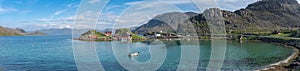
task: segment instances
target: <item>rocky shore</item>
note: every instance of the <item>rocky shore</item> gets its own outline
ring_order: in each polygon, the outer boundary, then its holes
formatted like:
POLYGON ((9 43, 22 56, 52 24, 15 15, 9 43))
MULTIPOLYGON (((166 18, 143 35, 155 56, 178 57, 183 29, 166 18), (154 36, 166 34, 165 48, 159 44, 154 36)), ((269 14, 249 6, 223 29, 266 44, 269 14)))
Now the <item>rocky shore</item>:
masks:
POLYGON ((294 53, 286 59, 277 63, 272 64, 266 67, 266 68, 255 70, 258 71, 291 71, 300 70, 300 51, 299 53, 300 47, 300 41, 299 39, 291 38, 283 38, 267 37, 262 37, 258 38, 258 39, 265 42, 276 43, 283 45, 287 46, 285 47, 290 47, 294 49, 294 53))

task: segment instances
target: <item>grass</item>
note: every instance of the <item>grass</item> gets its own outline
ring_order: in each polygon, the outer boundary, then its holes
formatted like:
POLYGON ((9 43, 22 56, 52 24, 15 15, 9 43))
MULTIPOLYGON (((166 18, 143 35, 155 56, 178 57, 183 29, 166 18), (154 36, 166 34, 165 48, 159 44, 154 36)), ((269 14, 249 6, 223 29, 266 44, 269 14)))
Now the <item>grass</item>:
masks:
POLYGON ((136 34, 132 34, 132 38, 133 40, 137 40, 146 39, 146 37, 137 35, 136 34))
POLYGON ((278 37, 289 37, 293 34, 291 33, 283 33, 279 34, 273 34, 269 36, 278 37))

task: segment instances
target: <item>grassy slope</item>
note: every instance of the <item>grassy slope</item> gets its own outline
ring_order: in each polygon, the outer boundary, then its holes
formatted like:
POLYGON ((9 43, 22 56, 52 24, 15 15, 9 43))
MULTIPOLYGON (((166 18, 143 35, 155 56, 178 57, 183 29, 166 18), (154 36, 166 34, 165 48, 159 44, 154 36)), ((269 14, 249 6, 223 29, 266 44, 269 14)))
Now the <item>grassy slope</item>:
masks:
POLYGON ((22 35, 14 32, 9 32, 2 30, 0 30, 0 36, 19 36, 22 35))

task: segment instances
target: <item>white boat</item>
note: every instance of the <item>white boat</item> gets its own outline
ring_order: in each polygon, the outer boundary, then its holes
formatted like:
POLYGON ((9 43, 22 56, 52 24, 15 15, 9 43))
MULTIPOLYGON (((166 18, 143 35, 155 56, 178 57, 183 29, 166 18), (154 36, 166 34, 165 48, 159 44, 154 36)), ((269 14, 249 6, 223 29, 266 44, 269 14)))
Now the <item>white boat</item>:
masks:
POLYGON ((134 52, 136 53, 131 53, 127 56, 133 57, 134 56, 138 56, 139 54, 139 52, 134 52))

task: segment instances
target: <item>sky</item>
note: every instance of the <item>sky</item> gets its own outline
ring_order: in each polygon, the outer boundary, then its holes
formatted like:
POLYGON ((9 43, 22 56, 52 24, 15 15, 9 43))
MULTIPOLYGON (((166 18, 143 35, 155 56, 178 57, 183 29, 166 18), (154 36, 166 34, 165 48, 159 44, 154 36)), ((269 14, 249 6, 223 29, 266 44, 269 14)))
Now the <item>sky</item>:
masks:
POLYGON ((259 0, 216 0, 216 2, 212 3, 213 0, 0 0, 0 26, 12 28, 22 28, 26 30, 31 31, 42 29, 57 28, 75 28, 74 25, 76 23, 81 22, 77 28, 93 28, 102 29, 116 27, 132 27, 140 25, 145 23, 157 15, 169 12, 192 12, 201 13, 206 9, 211 7, 215 7, 220 8, 224 10, 234 11, 239 9, 244 8, 249 4, 259 0), (92 23, 96 21, 93 25, 85 25, 88 23, 92 23), (192 3, 197 1, 198 1, 198 4, 192 3), (201 7, 199 10, 198 6, 201 7))

